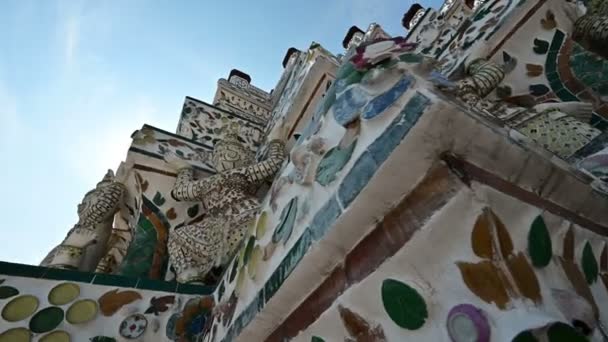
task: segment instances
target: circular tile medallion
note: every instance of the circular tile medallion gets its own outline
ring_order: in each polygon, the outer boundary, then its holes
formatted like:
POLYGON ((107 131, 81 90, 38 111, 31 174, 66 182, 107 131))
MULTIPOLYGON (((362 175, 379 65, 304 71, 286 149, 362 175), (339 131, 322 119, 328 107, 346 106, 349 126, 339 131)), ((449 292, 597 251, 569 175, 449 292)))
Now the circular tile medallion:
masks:
POLYGON ((30 316, 37 310, 39 303, 38 299, 31 295, 24 295, 15 298, 8 303, 3 309, 1 314, 4 319, 9 322, 15 322, 20 321, 30 316))
POLYGON ((71 305, 66 314, 66 319, 69 323, 74 324, 79 324, 88 322, 95 318, 97 314, 98 310, 97 304, 94 300, 88 299, 83 299, 85 300, 80 300, 71 305))
POLYGON ((143 335, 147 327, 148 323, 147 319, 141 314, 133 314, 124 319, 121 324, 119 328, 119 332, 121 336, 130 339, 135 339, 143 335))
POLYGON ((42 337, 39 341, 40 342, 70 342, 70 337, 68 333, 64 331, 54 331, 42 337))
POLYGON ((48 299, 50 304, 60 306, 69 303, 77 298, 80 294, 80 290, 79 286, 73 283, 63 283, 56 286, 49 292, 48 299))
POLYGON ((14 328, 6 331, 0 334, 0 342, 31 342, 31 333, 28 329, 24 328, 14 328))
POLYGON ((64 312, 61 308, 57 307, 48 307, 36 313, 31 319, 29 325, 31 331, 35 333, 45 333, 53 330, 63 321, 64 317, 64 312))

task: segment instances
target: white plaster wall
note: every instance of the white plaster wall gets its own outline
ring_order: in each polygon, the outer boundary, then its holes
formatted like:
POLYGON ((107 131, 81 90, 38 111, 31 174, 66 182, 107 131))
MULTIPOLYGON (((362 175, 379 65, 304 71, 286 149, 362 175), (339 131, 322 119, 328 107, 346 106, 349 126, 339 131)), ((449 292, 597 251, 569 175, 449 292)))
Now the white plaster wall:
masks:
MULTIPOLYGON (((546 220, 552 240, 554 255, 561 255, 564 234, 572 223, 484 186, 474 183, 472 189, 461 190, 451 201, 432 216, 428 221, 401 250, 360 283, 350 288, 313 324, 296 337, 293 341, 310 341, 312 336, 319 336, 328 341, 341 341, 348 336, 336 307, 342 305, 360 314, 373 326, 377 324, 381 325, 388 341, 450 341, 446 328, 447 313, 456 305, 466 303, 474 305, 484 311, 490 323, 492 331, 492 341, 509 341, 521 331, 556 321, 569 321, 559 310, 551 296, 551 288, 574 290, 555 259, 544 269, 534 269, 541 287, 543 302, 539 306, 526 299, 513 299, 507 310, 501 310, 493 304, 486 303, 469 290, 463 281, 455 261, 475 262, 481 260, 471 250, 471 232, 478 215, 484 207, 490 207, 504 223, 510 233, 515 250, 526 253, 528 231, 533 220, 542 213, 546 220), (389 278, 399 280, 416 289, 426 301, 429 317, 422 329, 412 331, 400 328, 390 318, 383 307, 380 288, 383 280, 389 278)), ((576 246, 575 257, 579 261, 585 241, 591 241, 597 259, 607 239, 574 224, 576 246)), ((608 291, 599 280, 591 286, 594 297, 601 311, 608 299, 608 291)), ((608 312, 602 311, 601 321, 606 324, 608 312)))

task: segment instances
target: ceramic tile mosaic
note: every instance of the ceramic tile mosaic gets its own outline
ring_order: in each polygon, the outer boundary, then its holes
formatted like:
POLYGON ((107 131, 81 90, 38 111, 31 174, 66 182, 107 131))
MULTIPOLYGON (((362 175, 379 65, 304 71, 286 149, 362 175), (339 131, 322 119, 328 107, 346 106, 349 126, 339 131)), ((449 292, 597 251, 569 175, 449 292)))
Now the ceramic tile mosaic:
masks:
POLYGON ((418 8, 408 37, 392 37, 376 22, 346 40, 343 54, 335 56, 314 41, 306 50, 289 49, 283 64, 285 69, 274 91, 266 92, 252 85, 250 76, 235 69, 218 83, 214 106, 187 96, 175 135, 147 125, 135 132, 123 170, 124 199, 108 221, 111 235, 103 245, 112 263, 99 274, 14 265, 0 271, 0 302, 6 329, 0 331, 0 339, 20 338, 113 341, 125 339, 189 341, 326 341, 473 340, 480 341, 540 338, 598 339, 605 324, 601 312, 608 287, 608 249, 603 234, 608 225, 604 211, 605 147, 608 110, 605 61, 600 50, 591 52, 583 33, 571 34, 576 22, 583 26, 593 15, 603 18, 605 7, 594 8, 582 19, 574 6, 541 0, 446 1, 439 10, 418 8), (574 124, 592 135, 563 154, 550 146, 572 142, 554 138, 574 124), (191 281, 213 284, 207 288, 191 281), (582 198, 576 204, 571 192, 582 198), (71 324, 88 326, 77 330, 71 324))

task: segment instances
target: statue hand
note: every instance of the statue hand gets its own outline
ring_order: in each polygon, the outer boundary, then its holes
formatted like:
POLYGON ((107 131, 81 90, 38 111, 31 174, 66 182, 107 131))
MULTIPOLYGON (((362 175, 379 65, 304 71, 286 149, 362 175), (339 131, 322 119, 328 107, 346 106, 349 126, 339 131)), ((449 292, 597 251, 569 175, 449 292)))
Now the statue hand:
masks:
POLYGON ((178 170, 191 167, 189 163, 174 153, 172 152, 167 152, 164 156, 163 158, 170 166, 176 170, 178 170))
POLYGON ((572 101, 573 102, 548 103, 540 104, 534 107, 537 111, 554 110, 562 112, 578 119, 582 121, 587 122, 591 117, 593 110, 593 105, 589 103, 572 101))
POLYGON ((578 19, 587 13, 587 8, 582 1, 575 0, 571 2, 566 1, 563 5, 564 11, 566 15, 566 17, 572 21, 572 23, 576 22, 577 20, 578 19))

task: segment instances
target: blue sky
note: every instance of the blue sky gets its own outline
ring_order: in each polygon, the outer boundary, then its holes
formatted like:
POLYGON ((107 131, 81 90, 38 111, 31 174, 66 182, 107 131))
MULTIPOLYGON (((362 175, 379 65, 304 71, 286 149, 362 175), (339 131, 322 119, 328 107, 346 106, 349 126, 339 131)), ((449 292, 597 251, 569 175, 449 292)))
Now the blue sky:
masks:
MULTIPOLYGON (((237 68, 250 74, 255 85, 268 91, 274 87, 282 70, 281 61, 290 45, 305 50, 314 39, 335 54, 342 51, 341 42, 348 28, 354 24, 364 29, 372 22, 380 23, 392 36, 406 34, 399 22, 412 3, 408 0, 209 1, 131 0, 127 1, 55 1, 5 0, 0 3, 0 150, 3 160, 0 181, 2 214, 0 248, 0 260, 37 265, 47 252, 61 240, 77 220, 76 207, 82 198, 110 168, 115 169, 126 154, 132 132, 145 123, 174 132, 183 100, 186 95, 210 101, 215 91, 217 79, 227 76, 230 69, 237 68)), ((440 1, 434 0, 424 2, 438 9, 440 1)))

